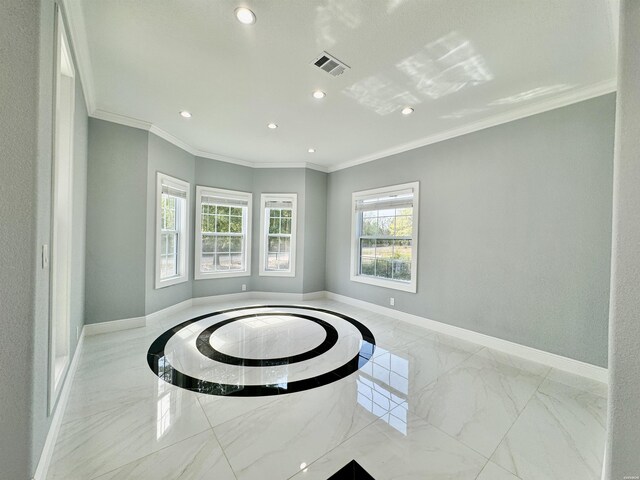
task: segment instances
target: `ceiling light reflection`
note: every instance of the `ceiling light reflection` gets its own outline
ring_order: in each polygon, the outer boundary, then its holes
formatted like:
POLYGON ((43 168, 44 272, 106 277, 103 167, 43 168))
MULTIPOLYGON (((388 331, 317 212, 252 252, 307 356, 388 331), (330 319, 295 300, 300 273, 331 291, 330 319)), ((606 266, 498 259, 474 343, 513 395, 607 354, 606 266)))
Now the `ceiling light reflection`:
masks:
POLYGON ((536 88, 510 96, 499 99, 489 103, 490 106, 507 105, 515 104, 531 100, 535 98, 565 91, 574 87, 572 86, 574 85, 562 84, 548 86, 536 88))
POLYGON ((490 81, 494 78, 481 55, 477 54, 471 42, 454 31, 425 46, 423 50, 401 61, 396 65, 397 69, 409 77, 418 92, 432 99, 438 99, 450 94, 456 92, 469 85, 474 86, 490 81))

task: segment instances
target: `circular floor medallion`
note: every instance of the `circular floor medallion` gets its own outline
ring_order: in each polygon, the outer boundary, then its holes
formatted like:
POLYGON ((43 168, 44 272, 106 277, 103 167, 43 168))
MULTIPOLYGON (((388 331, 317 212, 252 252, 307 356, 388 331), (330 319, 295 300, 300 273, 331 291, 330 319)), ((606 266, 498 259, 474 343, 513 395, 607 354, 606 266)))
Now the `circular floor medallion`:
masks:
POLYGON ((200 393, 223 396, 236 396, 243 397, 276 395, 299 392, 329 384, 351 375, 367 363, 375 351, 375 340, 373 334, 366 326, 354 319, 343 314, 324 309, 304 306, 276 305, 260 305, 223 310, 198 316, 179 324, 163 333, 153 342, 148 351, 147 360, 152 371, 161 379, 176 386, 200 393), (244 368, 261 368, 292 364, 312 359, 326 353, 334 347, 339 338, 337 329, 328 322, 314 316, 314 312, 330 315, 339 321, 344 321, 357 329, 362 338, 359 351, 350 359, 338 367, 324 373, 308 378, 274 384, 250 385, 219 383, 195 377, 181 371, 171 364, 165 353, 165 348, 170 339, 183 330, 202 320, 213 318, 222 314, 233 314, 233 312, 245 312, 208 326, 196 338, 196 347, 201 354, 213 361, 226 365, 235 365, 244 368), (210 337, 218 329, 233 322, 262 315, 284 315, 302 318, 314 322, 324 328, 326 336, 321 344, 306 352, 288 357, 261 359, 243 358, 225 354, 216 350, 211 344, 210 337), (273 308, 273 312, 258 312, 247 314, 248 310, 273 308), (283 312, 283 310, 296 310, 301 312, 283 312))

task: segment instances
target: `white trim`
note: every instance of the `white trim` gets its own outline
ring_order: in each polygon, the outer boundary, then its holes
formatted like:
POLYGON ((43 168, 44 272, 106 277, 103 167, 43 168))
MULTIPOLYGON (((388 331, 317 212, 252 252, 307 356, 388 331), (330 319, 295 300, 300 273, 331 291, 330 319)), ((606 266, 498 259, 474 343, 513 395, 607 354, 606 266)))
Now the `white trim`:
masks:
POLYGON ((608 369, 583 362, 509 341, 429 319, 397 310, 331 292, 326 292, 326 298, 382 314, 421 327, 468 341, 473 343, 555 368, 567 372, 595 380, 604 383, 608 383, 608 369))
POLYGON ((83 327, 71 362, 61 389, 59 398, 57 403, 57 407, 54 411, 42 451, 32 480, 46 480, 50 464, 65 411, 83 347, 85 335, 85 329, 83 327))
MULTIPOLYGON (((160 317, 171 314, 176 313, 192 306, 192 300, 191 298, 178 303, 152 313, 148 314, 144 317, 137 317, 145 319, 145 325, 149 325, 151 323, 155 321, 160 317)), ((137 328, 141 325, 138 325, 126 328, 121 329, 137 328)), ((110 322, 103 322, 106 323, 112 323, 110 322)))
POLYGON ((348 168, 358 165, 450 139, 534 115, 566 106, 616 91, 617 81, 615 78, 587 86, 583 88, 570 91, 566 94, 557 97, 520 108, 513 109, 478 121, 469 123, 458 127, 386 149, 345 162, 329 166, 327 169, 329 173, 348 168))
POLYGON ((90 114, 95 111, 95 103, 93 70, 91 64, 91 58, 89 53, 84 15, 81 11, 81 2, 75 2, 67 0, 61 0, 62 4, 63 16, 66 20, 65 24, 69 38, 70 48, 76 59, 81 84, 85 100, 87 110, 90 114))
POLYGON ((397 290, 413 293, 417 292, 418 231, 419 227, 419 182, 411 182, 403 184, 394 185, 371 189, 352 193, 351 216, 351 247, 350 270, 350 280, 356 282, 397 290), (413 193, 412 240, 411 279, 408 283, 395 280, 361 275, 358 274, 359 258, 358 231, 357 226, 359 213, 356 210, 356 204, 357 200, 369 197, 402 191, 403 190, 411 190, 413 193))
POLYGON ((262 193, 260 200, 260 229, 259 260, 259 276, 284 277, 296 277, 297 238, 298 234, 297 229, 297 193, 262 193), (278 271, 268 270, 265 268, 266 260, 266 252, 268 240, 268 233, 269 225, 268 218, 265 218, 266 203, 269 201, 281 201, 292 202, 291 230, 290 243, 290 252, 289 269, 285 271, 278 271))
POLYGON ((190 192, 191 188, 190 183, 163 173, 158 171, 156 174, 156 185, 155 208, 156 212, 155 237, 155 289, 159 289, 186 282, 189 278, 189 258, 190 234, 189 219, 191 215, 190 200, 190 192), (165 185, 185 192, 186 196, 184 204, 184 211, 179 215, 180 225, 175 227, 178 231, 178 267, 179 273, 177 276, 168 278, 163 280, 160 276, 161 268, 161 229, 162 217, 161 206, 162 186, 165 185))
POLYGON ((124 330, 137 328, 146 326, 146 316, 142 316, 140 317, 136 317, 90 324, 86 324, 84 328, 85 334, 88 336, 124 330))
POLYGON ((194 275, 194 280, 225 278, 251 276, 251 254, 252 246, 251 242, 252 220, 252 210, 253 194, 249 192, 235 191, 206 186, 196 185, 195 236, 194 275), (241 271, 230 271, 202 272, 200 268, 201 267, 202 247, 202 232, 201 227, 202 215, 201 211, 202 197, 210 194, 213 195, 219 194, 247 201, 247 214, 243 217, 244 243, 243 247, 244 251, 244 257, 245 269, 241 271))

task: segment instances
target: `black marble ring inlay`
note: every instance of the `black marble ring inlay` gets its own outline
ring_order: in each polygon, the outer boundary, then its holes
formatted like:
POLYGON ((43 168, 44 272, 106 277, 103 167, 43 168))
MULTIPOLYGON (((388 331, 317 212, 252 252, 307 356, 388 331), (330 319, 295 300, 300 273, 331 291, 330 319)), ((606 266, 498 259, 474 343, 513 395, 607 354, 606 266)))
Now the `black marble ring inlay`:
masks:
POLYGON ((311 359, 324 353, 331 349, 338 342, 338 332, 332 325, 325 321, 311 316, 286 312, 265 312, 245 315, 225 320, 209 327, 202 332, 198 337, 196 341, 196 347, 202 354, 212 360, 227 364, 239 366, 259 367, 285 365, 300 362, 311 359), (210 338, 213 333, 220 328, 233 322, 249 318, 263 317, 261 316, 286 316, 302 318, 313 322, 319 325, 325 330, 326 334, 325 338, 321 344, 306 352, 291 356, 268 359, 258 359, 237 357, 223 353, 217 350, 211 345, 210 338))
POLYGON ((148 351, 147 358, 148 365, 157 376, 165 381, 181 388, 209 395, 245 397, 279 395, 299 392, 326 385, 337 381, 350 375, 358 370, 369 361, 375 350, 375 339, 372 333, 367 327, 356 320, 340 313, 320 308, 303 306, 273 305, 260 305, 254 306, 234 308, 198 316, 177 325, 163 333, 153 342, 148 351), (168 341, 181 330, 198 321, 218 315, 238 311, 243 311, 261 308, 281 309, 286 308, 326 313, 346 321, 355 327, 360 333, 362 337, 361 347, 358 353, 348 361, 334 370, 306 379, 284 382, 280 381, 276 384, 250 385, 242 385, 218 383, 197 378, 184 373, 175 368, 166 357, 164 350, 168 341))

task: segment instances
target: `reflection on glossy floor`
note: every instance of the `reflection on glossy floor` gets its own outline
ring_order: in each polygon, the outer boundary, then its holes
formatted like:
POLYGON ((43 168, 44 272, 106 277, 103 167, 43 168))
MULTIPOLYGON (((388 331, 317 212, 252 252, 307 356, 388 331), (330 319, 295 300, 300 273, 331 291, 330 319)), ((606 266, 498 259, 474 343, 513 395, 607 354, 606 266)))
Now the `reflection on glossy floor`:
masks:
MULTIPOLYGON (((245 305, 228 303, 188 309, 162 318, 144 328, 87 337, 50 467, 48 479, 289 479, 326 479, 354 460, 376 479, 472 479, 486 480, 599 479, 604 449, 606 386, 353 307, 330 301, 312 301, 303 305, 346 314, 366 326, 375 336, 376 348, 370 360, 357 371, 318 387, 292 394, 249 397, 229 397, 199 393, 174 386, 154 374, 147 364, 147 350, 159 335, 184 321, 206 313, 245 305)), ((318 313, 316 317, 332 325, 340 335, 331 349, 311 358, 289 364, 255 367, 219 363, 200 354, 195 341, 203 330, 226 317, 204 319, 178 331, 167 343, 163 353, 171 368, 203 380, 233 385, 258 384, 286 389, 287 383, 318 377, 357 356, 364 343, 358 328, 331 315, 318 313)), ((208 341, 212 347, 228 356, 256 359, 296 356, 319 347, 329 331, 301 317, 274 314, 296 311, 285 308, 257 309, 265 315, 232 322, 214 331, 208 341)))

